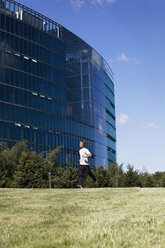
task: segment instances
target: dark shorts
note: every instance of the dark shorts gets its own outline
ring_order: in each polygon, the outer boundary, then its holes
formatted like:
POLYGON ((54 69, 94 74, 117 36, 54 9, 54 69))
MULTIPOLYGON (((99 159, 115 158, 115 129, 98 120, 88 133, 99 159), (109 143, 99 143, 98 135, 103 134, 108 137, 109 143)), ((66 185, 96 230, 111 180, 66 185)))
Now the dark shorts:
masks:
POLYGON ((94 175, 91 171, 89 165, 81 165, 80 163, 78 171, 79 180, 79 184, 82 185, 83 185, 83 181, 85 178, 85 177, 89 175, 93 180, 94 181, 96 181, 96 179, 94 175))

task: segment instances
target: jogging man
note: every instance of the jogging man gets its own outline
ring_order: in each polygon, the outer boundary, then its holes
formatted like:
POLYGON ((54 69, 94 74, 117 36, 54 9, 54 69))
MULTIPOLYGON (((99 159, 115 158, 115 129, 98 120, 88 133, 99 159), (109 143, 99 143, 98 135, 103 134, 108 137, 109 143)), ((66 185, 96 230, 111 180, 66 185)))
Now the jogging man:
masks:
POLYGON ((85 141, 80 141, 80 151, 79 149, 80 158, 79 162, 80 162, 78 173, 79 179, 78 185, 76 185, 80 188, 84 187, 83 186, 83 183, 84 179, 87 175, 91 176, 91 177, 96 184, 96 179, 94 175, 91 171, 89 165, 88 158, 91 157, 92 157, 92 155, 86 147, 85 149, 85 141))

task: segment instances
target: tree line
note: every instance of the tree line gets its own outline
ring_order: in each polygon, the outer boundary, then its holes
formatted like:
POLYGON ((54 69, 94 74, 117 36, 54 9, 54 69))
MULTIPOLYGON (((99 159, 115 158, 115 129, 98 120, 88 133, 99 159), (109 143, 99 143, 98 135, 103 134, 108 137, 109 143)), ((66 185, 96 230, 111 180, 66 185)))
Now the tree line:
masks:
MULTIPOLYGON (((47 153, 45 159, 42 152, 39 154, 31 149, 29 149, 26 141, 16 143, 10 150, 5 143, 0 143, 0 187, 6 188, 4 187, 12 188, 10 187, 21 188, 47 188, 51 186, 53 188, 76 188, 78 179, 77 172, 77 168, 68 163, 65 168, 58 162, 58 155, 64 147, 60 146, 53 150, 47 153)), ((84 187, 165 187, 165 172, 156 172, 153 174, 147 172, 146 170, 142 172, 135 170, 133 165, 128 164, 125 172, 123 168, 123 164, 119 165, 117 163, 113 163, 109 166, 100 166, 92 170, 95 175, 97 180, 97 184, 95 186, 90 177, 87 177, 84 183, 84 187)))

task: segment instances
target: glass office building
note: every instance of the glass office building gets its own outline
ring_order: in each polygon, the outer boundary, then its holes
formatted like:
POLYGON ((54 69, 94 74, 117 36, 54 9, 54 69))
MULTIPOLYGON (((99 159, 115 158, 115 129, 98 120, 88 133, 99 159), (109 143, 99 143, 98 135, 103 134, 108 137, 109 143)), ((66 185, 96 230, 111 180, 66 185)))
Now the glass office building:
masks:
POLYGON ((11 147, 18 141, 26 139, 30 147, 39 152, 46 152, 60 145, 64 147, 59 157, 60 163, 65 164, 70 161, 73 165, 78 165, 79 157, 78 153, 80 140, 85 140, 87 148, 95 155, 90 161, 92 166, 105 165, 109 165, 116 160, 116 137, 114 93, 113 72, 104 59, 90 46, 84 41, 62 26, 37 12, 12 0, 0 0, 0 142, 6 142, 11 147))

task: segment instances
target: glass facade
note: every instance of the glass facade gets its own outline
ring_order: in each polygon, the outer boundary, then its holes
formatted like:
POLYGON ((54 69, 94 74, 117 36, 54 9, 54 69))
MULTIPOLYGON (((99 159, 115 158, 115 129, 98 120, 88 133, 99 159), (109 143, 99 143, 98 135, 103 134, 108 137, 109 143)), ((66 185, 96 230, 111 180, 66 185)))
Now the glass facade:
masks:
POLYGON ((12 0, 0 0, 0 141, 7 142, 10 146, 14 145, 17 141, 26 139, 30 147, 39 152, 46 152, 60 145, 64 147, 59 158, 61 163, 65 165, 69 161, 77 166, 79 159, 79 141, 85 139, 88 149, 96 156, 90 160, 92 166, 104 165, 108 165, 116 160, 116 144, 115 111, 114 94, 113 73, 102 57, 90 46, 78 37, 60 25, 46 17, 12 0))
MULTIPOLYGON (((91 146, 95 155, 95 161, 94 159, 95 166, 102 165, 108 165, 116 160, 116 133, 115 110, 114 88, 113 77, 113 72, 106 62, 94 49, 81 39, 63 27, 62 28, 63 39, 66 41, 66 69, 67 103, 67 116, 74 120, 78 120, 85 124, 87 129, 90 127, 92 128, 92 136, 93 138, 91 146)), ((88 132, 85 130, 85 138, 88 139, 88 132)))

